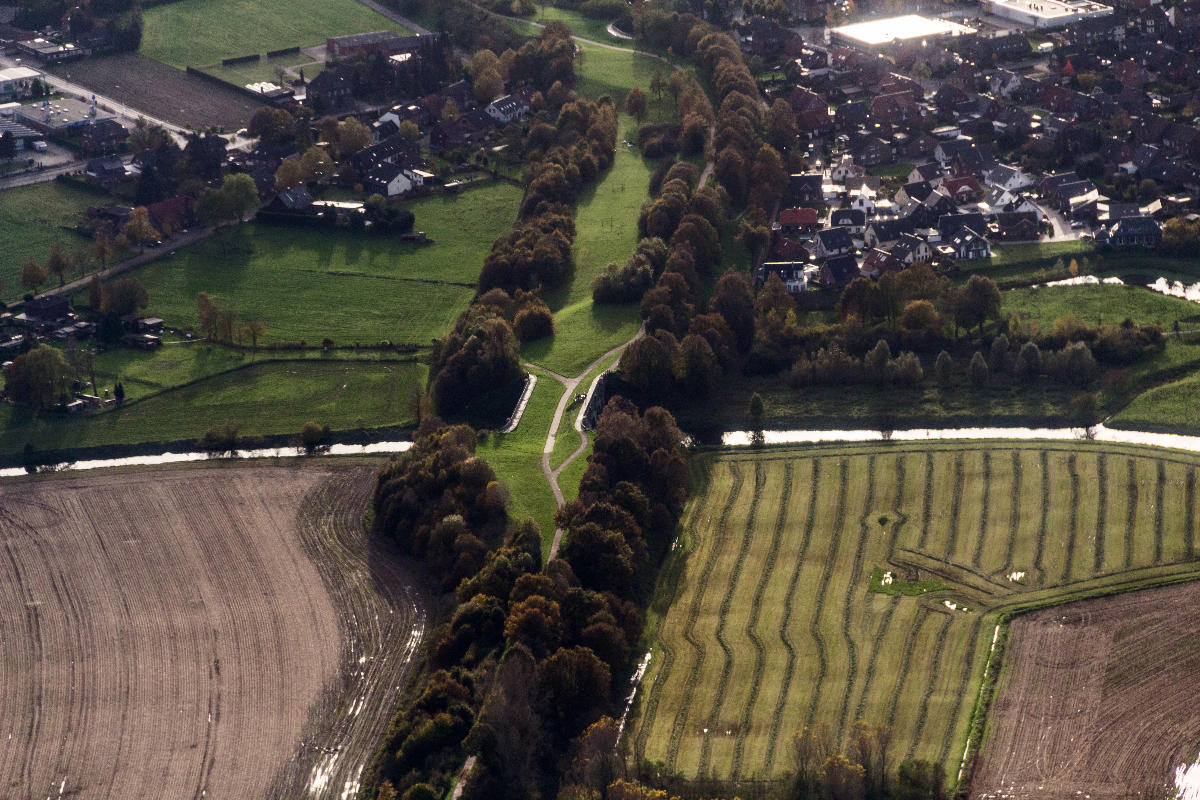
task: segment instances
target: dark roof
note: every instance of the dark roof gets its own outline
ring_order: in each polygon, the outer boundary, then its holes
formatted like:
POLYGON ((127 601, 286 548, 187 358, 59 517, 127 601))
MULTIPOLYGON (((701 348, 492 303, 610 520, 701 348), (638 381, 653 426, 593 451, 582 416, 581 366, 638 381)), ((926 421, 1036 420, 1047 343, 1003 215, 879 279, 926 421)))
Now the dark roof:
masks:
POLYGON ((822 277, 827 279, 835 285, 843 285, 861 275, 856 259, 850 255, 837 255, 826 259, 822 266, 822 277))
POLYGON ((277 196, 278 201, 285 207, 291 210, 303 210, 312 205, 313 199, 311 195, 304 186, 300 185, 280 193, 277 196))
POLYGON ((909 199, 918 202, 924 202, 933 192, 933 186, 927 181, 922 181, 905 184, 902 188, 909 199))
POLYGON ((822 247, 827 250, 833 250, 849 248, 853 248, 853 242, 848 229, 844 227, 836 227, 820 230, 816 235, 822 247))
POLYGON ((830 227, 849 226, 860 226, 865 225, 866 219, 866 215, 864 210, 860 209, 846 208, 848 209, 836 209, 831 212, 830 227))
POLYGON ((1161 232, 1160 224, 1150 216, 1135 216, 1121 218, 1113 227, 1111 232, 1111 236, 1130 235, 1155 235, 1161 232))
POLYGON ((876 237, 882 241, 890 241, 898 239, 903 233, 910 233, 915 229, 915 225, 909 218, 897 218, 899 219, 886 220, 871 222, 867 229, 874 229, 876 237))
POLYGON ((954 236, 965 227, 978 231, 986 231, 987 227, 983 215, 979 213, 958 213, 941 216, 938 222, 938 231, 943 239, 954 236))

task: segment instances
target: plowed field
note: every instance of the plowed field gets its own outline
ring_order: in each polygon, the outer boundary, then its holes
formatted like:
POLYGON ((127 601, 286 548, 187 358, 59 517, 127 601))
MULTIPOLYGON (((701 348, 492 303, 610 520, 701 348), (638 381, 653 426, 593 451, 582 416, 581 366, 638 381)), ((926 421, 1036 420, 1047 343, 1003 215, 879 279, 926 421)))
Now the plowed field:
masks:
POLYGON ((1200 731, 1200 583, 1051 607, 1016 619, 1012 624, 1010 649, 973 788, 975 797, 1052 800, 1059 798, 1170 798, 1170 780, 1178 766, 1195 762, 1200 731))
POLYGON ((424 606, 397 560, 387 553, 370 553, 359 519, 373 483, 367 469, 220 465, 189 469, 74 476, 0 483, 0 798, 211 798, 296 797, 309 788, 334 798, 353 786, 375 746, 424 628, 424 606))

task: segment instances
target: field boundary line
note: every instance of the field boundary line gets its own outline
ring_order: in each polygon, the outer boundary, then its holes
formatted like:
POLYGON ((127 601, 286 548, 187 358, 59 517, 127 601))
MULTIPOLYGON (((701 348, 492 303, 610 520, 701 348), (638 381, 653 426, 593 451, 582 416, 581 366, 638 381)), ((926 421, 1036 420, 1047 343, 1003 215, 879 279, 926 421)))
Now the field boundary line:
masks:
POLYGON ((736 465, 730 463, 729 470, 733 478, 729 496, 723 509, 718 527, 719 534, 714 541, 710 555, 698 579, 682 635, 684 639, 693 649, 695 654, 690 675, 685 687, 683 696, 673 724, 666 762, 668 772, 675 772, 680 742, 693 699, 698 679, 706 654, 705 646, 696 640, 694 628, 706 591, 708 581, 717 560, 717 555, 726 537, 727 521, 743 484, 743 475, 736 465))
POLYGON ((1093 573, 1100 573, 1103 568, 1105 553, 1105 539, 1107 535, 1107 491, 1108 475, 1106 454, 1100 453, 1097 460, 1097 481, 1098 505, 1093 563, 1093 573))
POLYGON ((848 477, 848 458, 842 457, 839 461, 839 486, 836 510, 837 515, 830 539, 830 545, 825 561, 814 610, 810 623, 810 632, 815 642, 818 659, 818 672, 813 688, 807 719, 807 725, 813 725, 828 664, 825 643, 820 631, 820 624, 823 611, 825 595, 832 576, 833 563, 840 548, 841 533, 845 522, 845 511, 848 477))
POLYGON ((954 478, 945 560, 953 563, 959 535, 958 529, 961 521, 961 506, 964 483, 964 456, 961 451, 956 454, 954 466, 954 478))
POLYGON ((788 505, 792 489, 794 462, 786 462, 784 468, 784 475, 778 513, 767 562, 757 584, 746 629, 755 650, 755 662, 752 673, 750 693, 744 706, 739 725, 739 733, 735 743, 731 773, 736 778, 740 773, 747 733, 754 708, 757 702, 765 669, 765 651, 762 640, 757 631, 766 586, 774 572, 785 526, 788 505))
POLYGON ((725 638, 725 626, 750 545, 753 530, 756 523, 760 496, 765 480, 765 473, 761 464, 756 464, 753 493, 740 548, 730 576, 725 594, 719 607, 718 621, 714 636, 723 653, 724 659, 711 714, 706 726, 710 732, 703 740, 697 772, 703 777, 708 773, 713 737, 712 731, 717 729, 733 667, 733 652, 725 638))
POLYGON ((926 606, 922 605, 918 611, 912 627, 906 636, 900 668, 896 674, 896 682, 892 698, 889 704, 886 722, 889 727, 894 725, 895 716, 901 694, 910 669, 913 651, 915 647, 915 641, 930 612, 926 606))
POLYGON ((1067 458, 1067 469, 1070 482, 1070 495, 1068 533, 1061 583, 1066 583, 1070 581, 1078 530, 1079 480, 1079 476, 1076 456, 1073 454, 1067 458))
POLYGON ((1135 459, 1131 457, 1127 459, 1128 507, 1124 539, 1125 553, 1125 570, 1132 569, 1133 555, 1133 533, 1136 523, 1139 495, 1137 480, 1137 469, 1135 459))
POLYGON ((913 758, 927 720, 929 703, 936 686, 939 676, 946 639, 954 622, 953 612, 945 612, 944 621, 935 641, 931 658, 931 665, 917 718, 915 730, 910 743, 906 758, 913 758))
POLYGON ((977 570, 982 568, 982 560, 985 540, 987 537, 990 506, 991 484, 992 477, 990 451, 984 450, 982 454, 983 478, 983 493, 981 501, 981 508, 975 548, 972 559, 972 566, 977 570))
POLYGON ((933 461, 933 451, 926 451, 924 455, 926 467, 924 475, 925 479, 923 495, 922 527, 918 542, 918 549, 924 550, 927 542, 932 513, 933 461))
POLYGON ((1156 498, 1154 508, 1155 517, 1154 524, 1154 543, 1155 547, 1154 564, 1161 564, 1163 560, 1164 516, 1164 499, 1166 479, 1165 468, 1165 463, 1159 459, 1157 463, 1156 498))
POLYGON ((1044 450, 1040 452, 1041 484, 1041 496, 1042 504, 1039 528, 1037 536, 1034 566, 1038 573, 1039 584, 1044 584, 1045 572, 1043 566, 1043 557, 1046 537, 1048 529, 1048 517, 1051 504, 1049 470, 1049 458, 1048 451, 1044 450))
POLYGON ((851 610, 854 606, 853 599, 856 592, 860 590, 859 584, 863 569, 863 553, 870 531, 868 518, 872 513, 875 497, 875 479, 877 454, 872 454, 868 457, 867 474, 867 493, 864 499, 864 510, 859 519, 860 532, 842 611, 842 635, 846 642, 848 654, 848 662, 845 679, 846 683, 836 739, 840 742, 844 734, 858 670, 858 657, 857 648, 851 633, 851 610))
POLYGON ((1186 509, 1184 533, 1185 537, 1185 560, 1192 560, 1195 556, 1195 544, 1194 540, 1195 530, 1196 471, 1193 466, 1188 469, 1185 487, 1185 501, 1186 509))
POLYGON ((780 624, 780 638, 787 652, 785 667, 768 742, 764 770, 767 775, 773 770, 782 723, 783 715, 795 669, 796 649, 788 633, 791 622, 793 603, 802 566, 810 544, 815 523, 815 517, 821 477, 818 458, 809 459, 812 468, 807 515, 802 542, 796 557, 795 566, 784 602, 784 612, 780 624))
POLYGON ((1022 450, 1012 449, 1012 487, 1010 495, 1010 507, 1009 534, 1004 564, 1002 570, 1005 575, 1013 570, 1013 557, 1020 524, 1020 510, 1021 488, 1023 477, 1023 465, 1022 450))

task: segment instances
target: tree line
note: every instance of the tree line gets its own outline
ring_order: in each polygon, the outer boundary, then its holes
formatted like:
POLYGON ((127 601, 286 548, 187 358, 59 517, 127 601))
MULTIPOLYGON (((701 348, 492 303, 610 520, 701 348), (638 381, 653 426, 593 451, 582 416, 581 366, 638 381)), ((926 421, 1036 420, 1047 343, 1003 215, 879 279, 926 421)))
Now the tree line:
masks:
MULTIPOLYGON (((560 23, 550 23, 539 37, 521 46, 509 71, 518 75, 541 68, 537 86, 552 80, 548 91, 534 103, 543 110, 537 112, 524 139, 526 188, 514 228, 497 238, 482 266, 475 301, 459 318, 450 334, 434 343, 429 386, 435 410, 443 416, 459 418, 486 407, 498 388, 510 387, 522 376, 518 344, 553 334, 553 318, 540 293, 563 286, 573 275, 574 206, 581 188, 595 181, 613 164, 617 131, 617 112, 611 97, 585 101, 563 87, 574 84, 573 72, 566 74, 561 65, 570 62, 575 52, 569 29, 560 23)), ((490 58, 477 57, 480 71, 495 68, 490 58)))

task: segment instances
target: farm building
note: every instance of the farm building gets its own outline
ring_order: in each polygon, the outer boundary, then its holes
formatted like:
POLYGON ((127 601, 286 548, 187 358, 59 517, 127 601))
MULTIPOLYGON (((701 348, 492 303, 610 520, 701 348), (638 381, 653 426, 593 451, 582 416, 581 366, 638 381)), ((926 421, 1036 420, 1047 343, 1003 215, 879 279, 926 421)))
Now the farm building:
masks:
POLYGON ((864 50, 876 51, 889 48, 893 45, 913 41, 931 42, 975 33, 974 29, 951 21, 911 14, 900 16, 876 19, 837 27, 830 29, 831 44, 844 45, 864 50))

